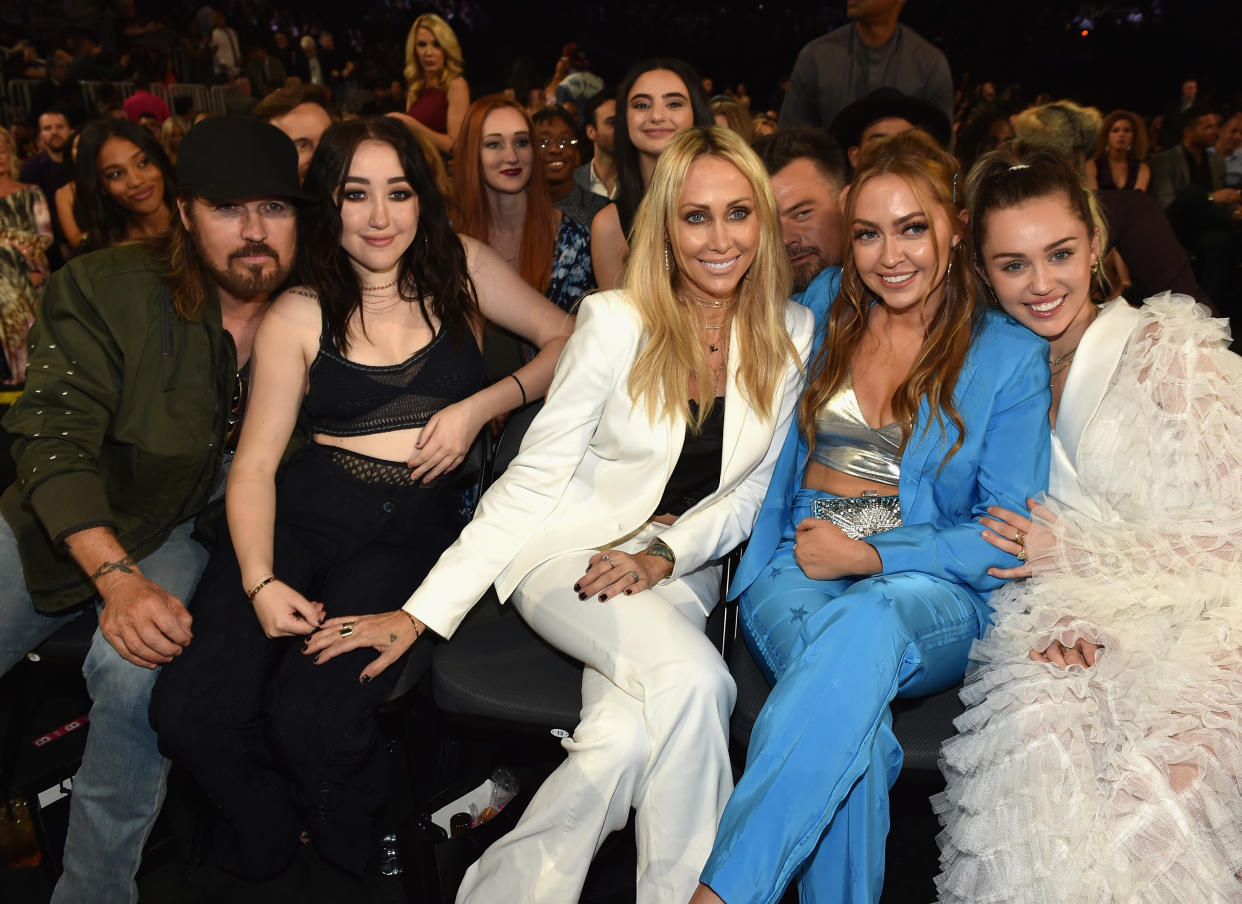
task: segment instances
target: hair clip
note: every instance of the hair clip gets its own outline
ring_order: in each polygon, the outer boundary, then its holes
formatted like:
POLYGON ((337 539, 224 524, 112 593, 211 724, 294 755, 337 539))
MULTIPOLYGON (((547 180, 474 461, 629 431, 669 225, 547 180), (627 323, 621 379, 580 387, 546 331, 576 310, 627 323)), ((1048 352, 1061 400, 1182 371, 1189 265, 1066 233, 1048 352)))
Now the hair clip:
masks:
POLYGON ((955 206, 958 204, 957 187, 958 186, 959 172, 954 172, 952 184, 952 201, 955 206))
POLYGON ((1021 170, 1029 169, 1031 165, 1023 163, 1019 163, 1012 166, 1008 168, 1008 172, 1012 173, 1021 170))

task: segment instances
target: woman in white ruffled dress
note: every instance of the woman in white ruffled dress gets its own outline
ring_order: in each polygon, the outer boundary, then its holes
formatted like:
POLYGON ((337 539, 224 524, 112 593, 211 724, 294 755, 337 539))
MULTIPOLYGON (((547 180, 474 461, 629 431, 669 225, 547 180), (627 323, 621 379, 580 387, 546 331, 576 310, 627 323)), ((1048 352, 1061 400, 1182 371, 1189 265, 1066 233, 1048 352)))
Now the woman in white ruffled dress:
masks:
POLYGON ((995 625, 971 653, 976 665, 961 695, 969 707, 942 753, 948 789, 933 801, 943 823, 938 889, 941 902, 1021 902, 1093 904, 1242 902, 1242 573, 1242 360, 1228 351, 1228 327, 1184 296, 1159 295, 1135 310, 1119 299, 1097 307, 1089 298, 1105 232, 1092 197, 1071 165, 1054 151, 1017 144, 989 154, 971 171, 966 191, 981 271, 1005 311, 1050 342, 1053 442, 1049 498, 1032 520, 995 508, 983 520, 985 535, 1014 567, 999 567, 990 573, 1017 579, 991 596, 995 625))

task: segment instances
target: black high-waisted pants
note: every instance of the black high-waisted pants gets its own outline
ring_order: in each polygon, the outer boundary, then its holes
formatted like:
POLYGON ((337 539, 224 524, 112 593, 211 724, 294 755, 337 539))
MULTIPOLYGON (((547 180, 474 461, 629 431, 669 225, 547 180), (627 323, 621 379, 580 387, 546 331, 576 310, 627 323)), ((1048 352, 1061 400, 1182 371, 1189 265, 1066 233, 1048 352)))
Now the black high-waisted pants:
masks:
MULTIPOLYGON (((402 670, 400 660, 364 687, 357 678, 378 652, 364 647, 318 665, 302 654, 303 637, 267 639, 245 594, 231 539, 223 530, 191 604, 193 639, 184 652, 163 668, 152 697, 151 718, 165 753, 185 767, 204 788, 222 813, 216 848, 223 866, 255 879, 276 875, 290 863, 305 828, 324 857, 355 873, 361 873, 371 852, 374 818, 387 794, 386 769, 373 715, 402 670)), ((377 613, 399 609, 462 527, 458 493, 449 480, 428 488, 400 482, 402 466, 314 445, 286 469, 277 490, 273 570, 283 582, 324 605, 327 617, 377 613)))

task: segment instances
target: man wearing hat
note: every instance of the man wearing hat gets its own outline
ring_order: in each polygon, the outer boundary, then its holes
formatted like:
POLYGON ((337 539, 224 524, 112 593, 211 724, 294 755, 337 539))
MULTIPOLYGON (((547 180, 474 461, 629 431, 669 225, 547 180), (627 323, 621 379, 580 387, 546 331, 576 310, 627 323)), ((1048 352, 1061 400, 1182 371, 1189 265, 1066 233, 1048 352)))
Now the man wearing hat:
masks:
POLYGON ((948 61, 943 53, 911 29, 897 22, 906 0, 847 0, 846 13, 851 22, 806 44, 798 54, 780 114, 781 128, 802 125, 828 126, 846 106, 881 87, 894 88, 907 95, 921 99, 941 110, 946 118, 952 120, 954 92, 948 61))
POLYGON ((0 673, 90 604, 100 613, 84 672, 93 703, 86 749, 73 785, 63 873, 53 896, 53 902, 130 902, 138 899, 134 878, 146 838, 162 804, 167 769, 146 716, 156 670, 192 642, 192 617, 185 607, 209 554, 192 535, 196 523, 219 509, 232 446, 244 406, 244 379, 254 334, 275 290, 287 279, 295 259, 296 205, 307 199, 298 185, 296 149, 279 129, 256 120, 223 117, 206 120, 188 133, 180 146, 178 212, 167 235, 150 244, 129 244, 76 258, 50 278, 36 324, 31 329, 26 391, 3 420, 14 436, 18 479, 0 501, 0 673))
POLYGON ((883 87, 846 106, 832 122, 829 131, 841 146, 847 149, 847 156, 851 169, 856 168, 861 151, 868 143, 915 128, 921 128, 927 132, 943 147, 948 149, 952 140, 951 121, 939 108, 920 99, 906 95, 893 88, 883 87))

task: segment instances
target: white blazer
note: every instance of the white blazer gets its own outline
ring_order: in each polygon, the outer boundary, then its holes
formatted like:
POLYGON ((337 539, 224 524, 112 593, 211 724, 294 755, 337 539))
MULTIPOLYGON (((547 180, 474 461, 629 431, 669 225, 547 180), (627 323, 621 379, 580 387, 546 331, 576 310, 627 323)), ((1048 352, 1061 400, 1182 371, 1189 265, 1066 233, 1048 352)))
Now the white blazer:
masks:
MULTIPOLYGON (((531 570, 561 553, 606 547, 639 529, 653 514, 681 452, 685 432, 683 422, 664 419, 654 423, 629 397, 628 380, 634 362, 645 341, 638 316, 620 289, 589 295, 582 302, 574 331, 562 353, 543 408, 530 425, 517 456, 480 501, 474 517, 403 607, 446 639, 492 583, 502 602, 531 570)), ((738 363, 737 342, 730 345, 723 433, 721 483, 715 491, 683 514, 661 537, 676 554, 671 580, 729 552, 750 535, 803 384, 814 328, 811 312, 797 303, 786 302, 786 324, 800 358, 785 369, 775 420, 763 421, 742 396, 736 382, 738 363)))

